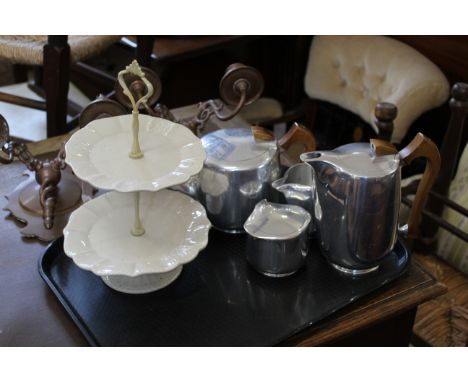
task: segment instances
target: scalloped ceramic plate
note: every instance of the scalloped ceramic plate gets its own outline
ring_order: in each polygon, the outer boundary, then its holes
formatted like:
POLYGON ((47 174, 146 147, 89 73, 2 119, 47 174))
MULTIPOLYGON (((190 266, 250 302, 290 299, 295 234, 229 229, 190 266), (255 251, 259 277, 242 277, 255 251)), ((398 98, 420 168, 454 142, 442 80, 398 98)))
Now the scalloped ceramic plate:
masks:
POLYGON ((77 176, 98 188, 123 192, 140 191, 155 191, 185 182, 192 176, 201 171, 206 156, 201 141, 185 126, 163 119, 139 114, 140 121, 139 140, 144 156, 139 159, 133 159, 129 157, 132 140, 132 114, 123 116, 104 118, 93 121, 83 128, 74 133, 65 145, 66 155, 66 163, 70 165, 77 176))
POLYGON ((81 208, 73 212, 64 231, 64 251, 74 262, 80 268, 91 271, 100 276, 113 276, 117 275, 133 277, 143 275, 175 271, 180 266, 193 260, 202 249, 206 247, 208 240, 208 233, 211 225, 201 204, 189 197, 177 191, 161 190, 157 192, 140 192, 141 221, 146 231, 144 235, 136 237, 129 234, 133 224, 134 210, 134 194, 128 193, 109 192, 84 204, 81 208))

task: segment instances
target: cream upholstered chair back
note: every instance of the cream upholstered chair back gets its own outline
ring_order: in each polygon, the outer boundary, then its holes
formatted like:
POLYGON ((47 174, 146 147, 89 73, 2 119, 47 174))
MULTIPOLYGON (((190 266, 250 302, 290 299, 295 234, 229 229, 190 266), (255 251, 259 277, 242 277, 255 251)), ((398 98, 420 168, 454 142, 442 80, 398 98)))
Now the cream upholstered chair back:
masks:
POLYGON ((449 83, 439 68, 421 54, 409 46, 393 39, 381 36, 316 36, 311 45, 305 79, 305 91, 309 97, 333 103, 358 115, 378 132, 374 122, 374 110, 377 102, 390 102, 398 107, 398 115, 394 123, 392 142, 400 143, 413 121, 425 112, 444 103, 449 95, 449 83))

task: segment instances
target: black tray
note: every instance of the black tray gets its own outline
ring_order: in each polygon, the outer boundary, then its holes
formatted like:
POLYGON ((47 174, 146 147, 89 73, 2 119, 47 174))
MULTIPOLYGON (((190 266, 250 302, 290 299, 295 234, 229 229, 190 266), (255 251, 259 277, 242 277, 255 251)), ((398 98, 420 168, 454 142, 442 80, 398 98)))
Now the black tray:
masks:
POLYGON ((63 238, 57 240, 48 247, 39 261, 39 273, 58 298, 91 345, 104 346, 262 346, 278 344, 334 312, 397 278, 406 271, 409 261, 409 252, 400 240, 392 253, 385 258, 377 272, 355 279, 344 276, 333 269, 320 254, 318 248, 313 246, 308 256, 306 265, 295 275, 281 279, 268 278, 255 272, 245 261, 245 235, 229 235, 211 229, 208 247, 192 262, 184 266, 182 273, 176 281, 164 289, 145 295, 129 295, 114 291, 105 285, 99 277, 76 266, 63 252, 63 238))

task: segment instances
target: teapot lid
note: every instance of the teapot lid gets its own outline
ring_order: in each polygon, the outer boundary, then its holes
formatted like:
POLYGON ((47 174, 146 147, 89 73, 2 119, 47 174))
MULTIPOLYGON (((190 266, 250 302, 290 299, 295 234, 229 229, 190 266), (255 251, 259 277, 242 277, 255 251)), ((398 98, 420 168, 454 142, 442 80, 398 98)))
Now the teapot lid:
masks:
POLYGON ((212 166, 234 171, 258 168, 266 163, 270 162, 277 152, 277 146, 276 141, 256 141, 250 128, 230 128, 217 130, 206 135, 201 138, 202 143, 206 153, 205 165, 212 166))

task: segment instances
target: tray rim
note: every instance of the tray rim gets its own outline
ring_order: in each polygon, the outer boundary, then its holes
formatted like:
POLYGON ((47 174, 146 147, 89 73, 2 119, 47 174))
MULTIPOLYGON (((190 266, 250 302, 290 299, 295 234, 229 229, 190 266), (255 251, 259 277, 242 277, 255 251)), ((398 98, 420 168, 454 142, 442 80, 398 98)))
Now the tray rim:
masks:
MULTIPOLYGON (((79 330, 92 347, 101 346, 89 328, 85 324, 83 320, 67 299, 66 297, 51 278, 45 272, 43 264, 47 262, 45 257, 49 256, 49 250, 60 241, 63 243, 63 236, 53 241, 47 246, 39 257, 37 263, 39 275, 54 294, 79 330)), ((46 259, 50 262, 56 259, 61 253, 55 253, 52 259, 46 259)))

